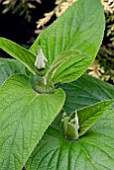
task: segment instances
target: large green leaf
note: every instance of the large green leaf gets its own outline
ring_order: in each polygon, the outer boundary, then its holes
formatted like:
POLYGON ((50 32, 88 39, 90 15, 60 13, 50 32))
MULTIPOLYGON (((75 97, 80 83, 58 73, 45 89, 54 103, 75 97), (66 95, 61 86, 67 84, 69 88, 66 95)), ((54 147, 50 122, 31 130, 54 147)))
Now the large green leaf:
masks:
POLYGON ((114 86, 102 81, 99 79, 89 76, 85 74, 77 80, 73 82, 65 84, 60 85, 59 87, 60 87, 65 91, 66 95, 66 100, 64 108, 67 113, 71 113, 76 109, 80 109, 87 106, 91 105, 103 100, 110 99, 114 99, 114 86))
POLYGON ((32 155, 26 164, 27 170, 63 170, 61 169, 68 170, 113 170, 114 168, 114 110, 110 110, 105 113, 102 117, 96 124, 96 125, 87 132, 85 136, 83 136, 76 141, 69 141, 63 137, 62 133, 56 129, 51 127, 49 128, 43 137, 39 144, 34 151, 32 155))
POLYGON ((91 57, 86 55, 87 54, 85 54, 80 51, 74 50, 72 51, 66 51, 59 56, 54 62, 51 66, 48 72, 47 73, 47 79, 51 80, 53 83, 64 82, 70 82, 77 79, 77 78, 85 72, 85 70, 87 70, 89 62, 90 64, 91 62, 91 57))
POLYGON ((12 59, 8 59, 0 58, 0 87, 4 81, 10 76, 16 73, 19 73, 26 74, 25 68, 21 63, 16 60, 12 59))
POLYGON ((0 49, 4 50, 6 52, 10 55, 18 60, 23 64, 34 74, 35 74, 35 68, 34 64, 36 59, 36 57, 33 53, 17 44, 12 41, 9 40, 5 38, 0 37, 0 49))
POLYGON ((92 62, 97 53, 101 43, 103 36, 103 35, 105 24, 103 11, 100 0, 92 0, 94 1, 88 0, 79 0, 79 1, 75 3, 61 16, 50 26, 44 31, 42 32, 30 49, 34 54, 38 54, 37 53, 38 44, 40 44, 46 57, 47 57, 49 65, 51 65, 53 61, 57 58, 60 53, 65 51, 66 50, 76 50, 76 49, 80 50, 90 56, 91 56, 91 60, 92 62))
POLYGON ((23 75, 18 74, 12 76, 8 79, 7 79, 3 85, 0 90, 0 170, 21 170, 27 160, 44 133, 55 117, 60 111, 61 110, 64 103, 65 97, 64 93, 62 89, 58 89, 49 94, 39 94, 32 90, 31 86, 27 77, 23 75))

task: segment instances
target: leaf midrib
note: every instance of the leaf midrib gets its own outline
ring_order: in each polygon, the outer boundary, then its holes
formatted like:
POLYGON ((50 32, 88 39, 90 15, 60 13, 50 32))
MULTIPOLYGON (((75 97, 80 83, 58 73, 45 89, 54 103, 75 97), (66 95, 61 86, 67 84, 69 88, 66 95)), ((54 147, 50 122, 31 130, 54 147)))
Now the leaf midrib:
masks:
POLYGON ((89 159, 89 160, 94 168, 96 169, 94 170, 98 170, 97 169, 94 164, 94 163, 91 159, 90 155, 88 154, 86 150, 81 144, 79 141, 77 141, 80 146, 80 147, 85 154, 87 159, 89 159))

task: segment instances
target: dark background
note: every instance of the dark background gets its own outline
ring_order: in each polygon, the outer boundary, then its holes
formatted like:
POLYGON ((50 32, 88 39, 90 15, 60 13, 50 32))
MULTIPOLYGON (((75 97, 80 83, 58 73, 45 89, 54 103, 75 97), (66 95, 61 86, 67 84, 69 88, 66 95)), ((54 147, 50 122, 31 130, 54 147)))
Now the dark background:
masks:
MULTIPOLYGON (((50 1, 51 0, 42 0, 42 2, 41 4, 37 3, 34 2, 36 7, 36 9, 31 9, 31 20, 29 23, 26 18, 25 20, 24 14, 23 16, 19 16, 19 10, 18 13, 12 14, 11 11, 8 12, 4 14, 2 14, 2 12, 4 8, 4 7, 0 2, 0 36, 7 38, 16 42, 20 44, 21 45, 28 46, 32 45, 28 42, 32 39, 36 38, 37 36, 38 35, 34 33, 34 31, 36 28, 36 21, 41 18, 42 18, 44 13, 49 12, 54 8, 55 4, 54 5, 55 1, 54 0, 50 1)), ((55 19, 54 16, 48 24, 49 24, 55 19)))

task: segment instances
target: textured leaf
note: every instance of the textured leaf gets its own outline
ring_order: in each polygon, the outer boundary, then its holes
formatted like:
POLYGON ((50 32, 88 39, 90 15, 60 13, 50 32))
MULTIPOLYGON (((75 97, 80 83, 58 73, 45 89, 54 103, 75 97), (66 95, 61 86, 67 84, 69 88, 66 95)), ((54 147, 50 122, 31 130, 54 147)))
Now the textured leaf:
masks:
POLYGON ((105 25, 103 10, 101 5, 100 0, 90 1, 92 0, 79 0, 79 1, 75 3, 61 16, 50 26, 44 31, 42 32, 30 49, 34 54, 38 54, 37 53, 38 44, 40 44, 46 57, 47 57, 49 65, 53 64, 52 63, 58 55, 66 50, 76 50, 76 49, 80 50, 90 56, 91 56, 91 60, 92 62, 97 53, 101 43, 103 36, 104 29, 105 25))
POLYGON ((82 108, 96 103, 100 101, 110 99, 114 99, 114 86, 100 80, 93 77, 89 76, 85 74, 77 80, 73 82, 65 84, 61 84, 63 85, 59 86, 60 87, 65 91, 66 95, 66 100, 64 108, 67 113, 72 113, 76 108, 77 110, 82 108))
POLYGON ((60 131, 51 127, 49 128, 36 148, 28 161, 26 166, 28 170, 81 170, 113 170, 114 168, 114 110, 110 110, 105 113, 102 117, 96 124, 95 126, 88 131, 85 136, 83 136, 76 141, 69 141, 65 139, 60 131))
MULTIPOLYGON (((72 138, 75 139, 73 135, 71 135, 76 133, 73 133, 76 132, 78 128, 79 129, 78 132, 79 132, 77 136, 81 136, 85 134, 101 117, 114 103, 114 99, 109 100, 101 101, 93 105, 86 107, 83 108, 74 112, 72 112, 72 114, 64 116, 64 112, 60 112, 60 113, 56 118, 52 125, 54 127, 57 129, 61 129, 61 132, 63 128, 63 123, 61 122, 69 122, 66 124, 64 124, 66 126, 68 124, 69 131, 68 132, 68 137, 72 139, 72 138), (74 129, 74 131, 74 132, 71 132, 70 128, 74 129), (78 118, 78 120, 75 116, 77 112, 78 118)), ((66 132, 65 131, 66 129, 64 128, 64 132, 66 133, 66 135, 67 137, 67 132, 66 132)))
POLYGON ((59 56, 55 61, 50 68, 51 69, 47 72, 49 72, 49 76, 48 74, 47 79, 48 79, 55 83, 62 82, 70 82, 77 79, 77 78, 85 72, 86 69, 87 71, 88 66, 91 62, 91 57, 84 54, 80 51, 79 51, 73 50, 75 51, 66 51, 59 56))
MULTIPOLYGON (((113 170, 114 164, 114 110, 110 109, 102 115, 102 116, 95 125, 88 130, 85 135, 80 138, 76 141, 69 141, 63 137, 63 134, 58 130, 51 127, 49 128, 38 145, 35 149, 31 156, 26 165, 27 170, 46 170, 50 169, 55 170, 99 170, 113 170)), ((79 109, 92 104, 96 103, 99 105, 98 101, 114 98, 114 86, 111 85, 100 80, 87 75, 84 75, 76 81, 68 84, 62 85, 67 95, 67 101, 65 107, 70 113, 75 108, 79 109)), ((86 111, 87 108, 89 108, 89 112, 82 118, 87 120, 87 116, 93 112, 92 107, 94 106, 91 106, 83 109, 81 109, 86 111)), ((79 116, 81 118, 81 110, 78 110, 79 116)), ((106 105, 103 107, 107 107, 106 105)), ((104 102, 99 102, 102 103, 104 102)), ((59 123, 58 126, 59 128, 59 123)))
POLYGON ((4 81, 10 76, 16 73, 19 73, 26 74, 25 67, 19 62, 17 60, 9 59, 0 58, 0 87, 4 81))
POLYGON ((23 75, 14 75, 7 80, 5 82, 0 90, 0 170, 21 170, 27 160, 31 154, 31 153, 41 138, 45 131, 51 123, 55 117, 60 111, 63 105, 65 96, 63 91, 60 89, 58 89, 49 94, 39 94, 32 90, 31 86, 27 77, 23 75))
POLYGON ((34 64, 36 59, 36 57, 33 53, 17 44, 12 41, 9 40, 4 38, 0 37, 0 49, 4 50, 6 52, 10 55, 18 60, 28 68, 30 72, 31 71, 34 75, 35 73, 35 68, 34 64))
POLYGON ((102 101, 98 103, 88 107, 82 109, 77 112, 78 113, 79 123, 79 136, 81 136, 85 134, 96 122, 100 119, 104 112, 108 110, 112 105, 113 103, 114 105, 114 100, 108 100, 106 101, 102 101))

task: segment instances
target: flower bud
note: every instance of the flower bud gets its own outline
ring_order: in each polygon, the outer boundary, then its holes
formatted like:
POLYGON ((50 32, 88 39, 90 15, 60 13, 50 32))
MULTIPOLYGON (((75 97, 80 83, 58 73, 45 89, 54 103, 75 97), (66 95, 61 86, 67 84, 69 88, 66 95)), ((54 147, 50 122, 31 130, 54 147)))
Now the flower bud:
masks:
POLYGON ((40 46, 39 48, 38 55, 35 62, 35 67, 39 69, 45 69, 46 65, 45 63, 48 61, 44 55, 42 50, 40 46))
POLYGON ((79 138, 78 129, 79 131, 79 122, 78 117, 76 109, 74 113, 73 113, 68 117, 66 117, 62 119, 64 131, 65 134, 68 139, 75 139, 75 140, 79 138))

